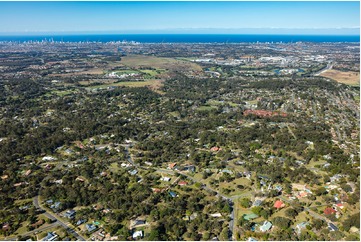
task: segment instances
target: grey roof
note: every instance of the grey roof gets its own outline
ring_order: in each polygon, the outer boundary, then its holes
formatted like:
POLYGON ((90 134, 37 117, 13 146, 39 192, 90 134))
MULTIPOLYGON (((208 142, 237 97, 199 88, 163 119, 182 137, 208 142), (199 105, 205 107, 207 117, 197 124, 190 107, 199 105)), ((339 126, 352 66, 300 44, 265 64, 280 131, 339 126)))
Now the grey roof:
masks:
POLYGON ((267 221, 265 221, 263 225, 260 227, 261 231, 267 231, 272 227, 272 223, 267 221))
POLYGON ((336 231, 338 230, 338 227, 333 224, 334 223, 329 223, 329 229, 336 231))

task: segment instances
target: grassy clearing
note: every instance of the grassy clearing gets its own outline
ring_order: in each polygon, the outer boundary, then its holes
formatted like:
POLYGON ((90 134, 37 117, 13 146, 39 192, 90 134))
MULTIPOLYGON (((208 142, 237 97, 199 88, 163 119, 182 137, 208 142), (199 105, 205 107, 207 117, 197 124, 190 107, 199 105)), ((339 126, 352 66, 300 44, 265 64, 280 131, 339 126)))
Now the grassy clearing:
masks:
POLYGON ((168 115, 172 117, 180 117, 180 113, 177 111, 173 111, 175 112, 169 112, 168 115))
POLYGON ((30 203, 32 203, 33 199, 29 198, 31 199, 25 199, 17 200, 13 203, 15 203, 15 205, 20 205, 30 203))
POLYGON ((116 173, 120 171, 121 169, 118 164, 117 162, 113 162, 115 163, 111 163, 110 167, 109 165, 109 169, 111 172, 115 172, 116 173))
POLYGON ((149 88, 157 90, 163 86, 163 81, 161 80, 149 80, 145 81, 138 81, 122 82, 106 84, 99 85, 87 87, 89 89, 97 89, 106 88, 111 86, 115 86, 134 87, 149 87, 149 88))
POLYGON ((24 221, 21 225, 22 226, 18 228, 14 234, 18 234, 20 235, 28 232, 27 225, 29 225, 29 222, 28 221, 24 221))
POLYGON ((360 74, 357 72, 348 71, 346 72, 335 70, 327 70, 321 74, 321 76, 332 79, 338 82, 349 85, 356 86, 360 86, 360 74))
POLYGON ((121 63, 132 68, 136 68, 137 69, 140 67, 150 67, 159 69, 172 70, 182 69, 183 70, 194 70, 201 71, 202 69, 199 65, 187 61, 179 60, 171 58, 163 58, 151 56, 131 55, 123 57, 122 58, 121 63))
POLYGON ((115 72, 117 75, 128 74, 136 74, 140 73, 139 71, 135 70, 118 70, 114 71, 109 71, 109 73, 115 72))
POLYGON ((110 84, 115 82, 118 80, 116 79, 91 79, 93 80, 79 81, 80 86, 81 85, 86 86, 96 83, 110 84))
POLYGON ((197 111, 209 111, 217 109, 217 107, 215 106, 201 106, 197 108, 197 111))

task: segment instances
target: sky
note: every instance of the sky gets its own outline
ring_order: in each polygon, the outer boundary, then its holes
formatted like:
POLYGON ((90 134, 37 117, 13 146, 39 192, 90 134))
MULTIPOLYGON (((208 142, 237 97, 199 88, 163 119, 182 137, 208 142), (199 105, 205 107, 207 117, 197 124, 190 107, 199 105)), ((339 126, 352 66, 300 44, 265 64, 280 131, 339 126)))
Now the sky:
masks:
POLYGON ((269 2, 259 2, 254 2, 0 2, 0 34, 6 34, 17 33, 21 34, 32 33, 81 33, 85 32, 118 33, 257 33, 292 33, 296 32, 301 34, 314 33, 345 34, 359 34, 360 26, 360 5, 359 1, 347 2, 269 2))

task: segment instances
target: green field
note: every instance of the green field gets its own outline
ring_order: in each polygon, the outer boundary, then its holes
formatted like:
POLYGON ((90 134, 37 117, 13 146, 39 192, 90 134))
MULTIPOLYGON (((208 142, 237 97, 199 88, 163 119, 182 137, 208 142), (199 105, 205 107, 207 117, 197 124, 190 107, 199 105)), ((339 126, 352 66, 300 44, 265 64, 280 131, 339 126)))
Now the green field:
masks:
POLYGON ((146 81, 137 81, 121 82, 106 84, 99 85, 87 87, 87 89, 97 89, 106 88, 111 86, 115 86, 134 87, 143 87, 147 86, 155 88, 160 88, 162 85, 162 81, 158 80, 148 80, 146 81))
POLYGON ((129 56, 122 57, 121 63, 129 67, 138 69, 140 67, 150 67, 158 69, 173 70, 181 70, 185 71, 190 70, 194 70, 201 71, 202 69, 200 66, 194 63, 187 61, 179 60, 171 58, 163 58, 152 56, 129 55, 129 56))
POLYGON ((197 111, 210 111, 215 110, 218 108, 215 106, 201 106, 197 108, 197 111))

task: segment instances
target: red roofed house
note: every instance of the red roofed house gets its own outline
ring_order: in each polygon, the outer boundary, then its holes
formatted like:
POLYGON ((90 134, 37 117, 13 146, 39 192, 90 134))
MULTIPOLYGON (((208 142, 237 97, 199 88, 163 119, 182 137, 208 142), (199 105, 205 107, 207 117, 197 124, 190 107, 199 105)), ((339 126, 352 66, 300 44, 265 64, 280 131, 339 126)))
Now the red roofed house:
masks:
POLYGON ((342 203, 338 203, 335 205, 335 209, 342 209, 340 210, 344 209, 344 205, 342 203))
POLYGON ((157 188, 152 188, 152 191, 155 193, 160 193, 161 191, 161 189, 157 188))
POLYGON ((285 205, 281 200, 277 200, 274 205, 275 208, 279 209, 285 207, 285 205))
POLYGON ((336 213, 336 211, 332 208, 329 207, 325 209, 324 212, 325 215, 328 215, 336 213))
POLYGON ((178 182, 178 185, 183 186, 189 184, 185 181, 182 181, 178 182))
POLYGON ((213 147, 209 150, 213 151, 217 151, 221 150, 221 148, 214 146, 216 147, 213 147))
POLYGON ((174 169, 174 167, 178 164, 174 163, 172 163, 168 165, 169 170, 170 169, 174 169))

